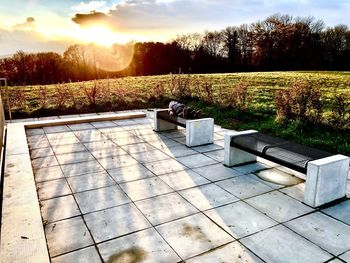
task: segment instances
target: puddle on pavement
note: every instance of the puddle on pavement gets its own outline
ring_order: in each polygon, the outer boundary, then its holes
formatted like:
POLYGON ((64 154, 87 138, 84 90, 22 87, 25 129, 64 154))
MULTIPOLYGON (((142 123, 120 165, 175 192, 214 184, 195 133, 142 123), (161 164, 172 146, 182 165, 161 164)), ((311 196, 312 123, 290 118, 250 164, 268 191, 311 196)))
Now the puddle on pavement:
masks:
POLYGON ((290 186, 298 184, 304 182, 304 180, 295 176, 279 170, 277 169, 266 169, 268 170, 263 170, 255 173, 259 178, 265 181, 285 186, 290 186))
POLYGON ((124 250, 113 255, 109 257, 107 263, 139 263, 145 260, 147 256, 145 251, 141 248, 137 247, 132 247, 132 248, 124 250))

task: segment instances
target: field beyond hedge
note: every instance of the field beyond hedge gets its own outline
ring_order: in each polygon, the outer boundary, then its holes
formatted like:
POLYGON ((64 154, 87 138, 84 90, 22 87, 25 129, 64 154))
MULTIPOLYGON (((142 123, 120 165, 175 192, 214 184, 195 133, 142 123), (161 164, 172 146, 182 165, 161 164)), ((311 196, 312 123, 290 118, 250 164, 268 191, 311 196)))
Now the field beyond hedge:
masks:
MULTIPOLYGON (((41 86, 27 86, 9 87, 10 101, 13 118, 37 117, 53 115, 118 110, 137 108, 143 108, 162 107, 166 106, 170 99, 180 99, 197 108, 201 108, 205 114, 215 117, 216 122, 229 128, 242 129, 253 128, 299 142, 338 153, 350 154, 349 129, 332 129, 330 118, 334 105, 334 97, 340 94, 348 106, 350 102, 350 72, 256 72, 250 73, 171 75, 131 77, 41 86), (322 117, 323 121, 316 126, 298 122, 276 123, 275 91, 280 90, 286 90, 297 83, 307 83, 320 89, 322 105, 322 117), (247 88, 248 98, 243 106, 236 108, 230 104, 233 91, 238 86, 243 86, 247 88)), ((6 94, 3 88, 2 97, 6 108, 6 94)), ((349 127, 346 123, 344 127, 349 127)))

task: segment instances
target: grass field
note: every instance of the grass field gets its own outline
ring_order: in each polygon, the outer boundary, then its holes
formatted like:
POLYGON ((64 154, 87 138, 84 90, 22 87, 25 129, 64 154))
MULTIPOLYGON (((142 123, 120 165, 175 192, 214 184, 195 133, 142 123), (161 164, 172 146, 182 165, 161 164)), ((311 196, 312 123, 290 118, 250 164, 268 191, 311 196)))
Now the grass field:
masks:
MULTIPOLYGON (((342 94, 346 102, 350 104, 350 72, 262 72, 258 73, 206 74, 129 77, 115 79, 70 83, 56 85, 9 87, 10 100, 13 116, 18 117, 43 116, 70 113, 77 113, 128 109, 133 108, 146 108, 166 106, 169 99, 181 97, 193 106, 202 109, 205 114, 215 117, 215 121, 229 128, 241 129, 254 128, 272 134, 291 139, 298 142, 335 152, 350 154, 350 148, 349 129, 336 131, 327 123, 328 117, 331 113, 333 99, 336 94, 342 94), (276 90, 285 90, 298 82, 305 82, 320 88, 323 108, 323 123, 317 127, 293 122, 285 124, 275 122, 276 113, 275 94, 276 90), (240 82, 248 87, 249 103, 244 111, 239 110, 224 106, 223 98, 228 98, 232 91, 240 82)), ((6 103, 6 95, 3 89, 2 94, 5 105, 6 103)))

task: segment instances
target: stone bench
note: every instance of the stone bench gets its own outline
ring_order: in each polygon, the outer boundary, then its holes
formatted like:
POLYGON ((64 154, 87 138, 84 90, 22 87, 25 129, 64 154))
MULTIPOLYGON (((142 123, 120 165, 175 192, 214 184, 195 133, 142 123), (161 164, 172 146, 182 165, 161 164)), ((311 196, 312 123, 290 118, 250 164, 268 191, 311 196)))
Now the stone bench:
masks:
POLYGON ((230 167, 256 161, 257 156, 261 157, 306 175, 304 202, 313 207, 317 207, 345 197, 347 176, 349 168, 350 158, 343 155, 332 155, 326 152, 298 144, 275 137, 262 134, 254 130, 250 130, 239 132, 228 132, 225 136, 225 143, 224 164, 230 167))
POLYGON ((154 110, 154 131, 164 131, 177 130, 178 126, 186 128, 186 145, 189 147, 204 145, 213 143, 214 131, 214 118, 187 119, 176 116, 170 116, 167 109, 161 109, 159 110, 154 110))

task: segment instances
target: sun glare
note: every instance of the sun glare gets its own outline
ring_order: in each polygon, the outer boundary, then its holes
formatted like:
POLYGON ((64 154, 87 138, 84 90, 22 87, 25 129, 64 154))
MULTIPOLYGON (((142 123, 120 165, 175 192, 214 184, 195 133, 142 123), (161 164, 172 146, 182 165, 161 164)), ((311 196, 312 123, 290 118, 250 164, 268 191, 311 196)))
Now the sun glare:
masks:
POLYGON ((93 26, 95 27, 90 27, 85 29, 81 29, 80 32, 79 37, 80 41, 82 41, 88 43, 94 43, 98 45, 106 46, 110 46, 115 43, 124 43, 128 41, 119 35, 113 32, 102 26, 93 26))

